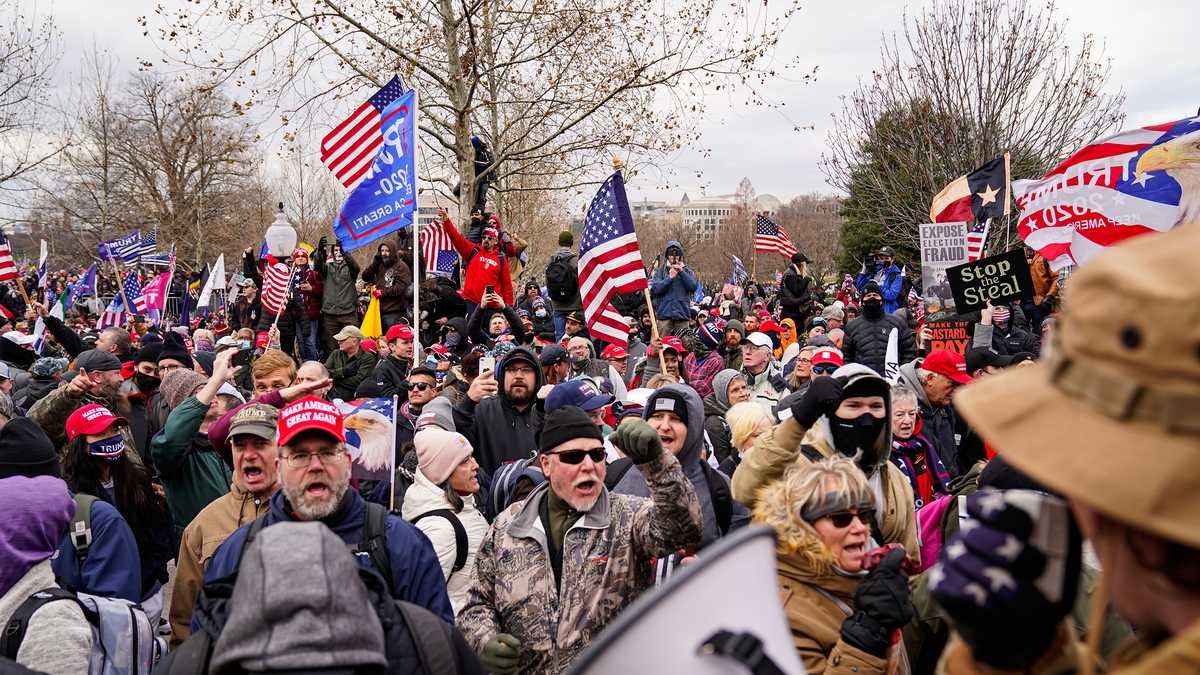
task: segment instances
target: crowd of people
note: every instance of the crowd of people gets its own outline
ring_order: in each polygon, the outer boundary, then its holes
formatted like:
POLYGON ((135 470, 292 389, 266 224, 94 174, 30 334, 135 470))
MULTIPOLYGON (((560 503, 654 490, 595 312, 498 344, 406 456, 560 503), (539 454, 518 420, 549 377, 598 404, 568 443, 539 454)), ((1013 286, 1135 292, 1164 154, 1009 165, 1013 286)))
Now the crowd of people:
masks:
MULTIPOLYGON (((295 284, 281 313, 263 312, 261 260, 247 249, 237 298, 227 308, 174 327, 142 321, 96 331, 85 312, 58 318, 41 302, 17 308, 0 338, 0 620, 0 658, 43 673, 94 671, 102 634, 83 598, 126 602, 171 643, 155 672, 295 672, 562 673, 634 601, 664 584, 734 530, 756 524, 775 530, 780 615, 807 670, 812 673, 1073 672, 1077 667, 1148 673, 1193 671, 1200 653, 1200 540, 1195 493, 1200 367, 1196 350, 1200 287, 1185 264, 1197 236, 1186 229, 1117 246, 1073 275, 1068 299, 1043 259, 1027 251, 1038 289, 1035 297, 990 306, 971 318, 971 344, 961 352, 936 344, 922 316, 920 295, 885 245, 854 275, 819 281, 798 252, 777 283, 704 286, 675 240, 648 272, 650 307, 636 293, 614 300, 628 327, 628 342, 614 345, 590 335, 581 302, 574 236, 564 231, 545 271, 514 264, 519 244, 494 216, 476 210, 463 233, 441 214, 462 264, 451 274, 426 274, 405 238, 381 244, 363 269, 334 243, 294 252, 295 284), (356 430, 340 402, 396 397, 393 455, 382 475, 360 476, 356 430), (360 328, 364 304, 378 300, 381 335, 369 338, 360 328), (46 326, 46 345, 35 354, 31 331, 37 318, 46 326), (1062 531, 1046 535, 1047 512, 1064 514, 1062 531), (413 283, 423 303, 414 317, 413 283)), ((660 648, 695 651, 690 636, 663 635, 660 648)))

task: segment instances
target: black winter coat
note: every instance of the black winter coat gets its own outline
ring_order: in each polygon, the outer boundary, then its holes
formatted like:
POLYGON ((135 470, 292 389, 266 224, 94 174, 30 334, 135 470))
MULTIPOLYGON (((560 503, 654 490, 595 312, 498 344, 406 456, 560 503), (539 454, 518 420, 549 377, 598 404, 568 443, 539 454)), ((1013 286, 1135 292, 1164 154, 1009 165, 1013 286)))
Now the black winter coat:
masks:
POLYGON ((866 365, 882 375, 887 376, 884 371, 889 334, 893 327, 898 330, 899 364, 905 364, 915 359, 917 355, 913 332, 904 320, 892 314, 884 314, 879 318, 874 320, 861 316, 849 322, 845 327, 845 334, 843 348, 845 363, 856 362, 866 365))
MULTIPOLYGON (((491 477, 501 464, 532 456, 536 450, 542 424, 542 415, 536 404, 532 403, 523 411, 519 411, 510 403, 506 394, 503 374, 505 362, 517 354, 522 354, 536 364, 538 359, 528 347, 516 347, 504 360, 497 363, 499 394, 476 403, 465 395, 454 409, 454 421, 458 432, 462 434, 471 442, 475 457, 483 471, 491 477)), ((537 391, 544 383, 541 368, 534 367, 536 376, 533 391, 537 391)))
MULTIPOLYGON (((411 365, 408 360, 402 360, 390 356, 380 360, 375 367, 371 376, 379 388, 379 396, 389 397, 393 395, 399 396, 402 401, 406 399, 408 390, 407 378, 411 365)), ((399 444, 395 447, 399 449, 399 444)))
POLYGON ((1027 330, 1013 324, 1005 335, 994 326, 992 336, 992 345, 996 352, 1003 355, 1010 355, 1025 352, 1038 356, 1040 351, 1040 342, 1037 337, 1027 330))
POLYGON ((791 265, 783 276, 779 292, 779 302, 782 307, 781 314, 782 319, 794 319, 798 330, 803 331, 805 321, 812 313, 813 303, 817 298, 813 288, 815 284, 810 276, 801 276, 795 265, 791 265))

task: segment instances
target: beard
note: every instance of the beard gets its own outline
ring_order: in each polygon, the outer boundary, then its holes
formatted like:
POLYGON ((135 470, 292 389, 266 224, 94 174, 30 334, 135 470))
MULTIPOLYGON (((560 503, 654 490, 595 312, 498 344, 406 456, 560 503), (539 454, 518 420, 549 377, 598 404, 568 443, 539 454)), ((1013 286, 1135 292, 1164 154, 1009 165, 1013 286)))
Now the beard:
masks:
POLYGON ((511 385, 506 389, 505 393, 510 402, 516 404, 520 405, 528 403, 534 398, 534 391, 530 385, 521 384, 519 389, 517 385, 511 385))
POLYGON ((282 491, 295 512, 308 521, 314 521, 323 519, 333 514, 340 505, 349 487, 349 476, 339 480, 332 477, 327 472, 310 479, 306 476, 299 485, 293 486, 282 482, 282 491), (313 483, 324 483, 328 489, 328 494, 322 498, 310 498, 306 493, 305 488, 313 483))

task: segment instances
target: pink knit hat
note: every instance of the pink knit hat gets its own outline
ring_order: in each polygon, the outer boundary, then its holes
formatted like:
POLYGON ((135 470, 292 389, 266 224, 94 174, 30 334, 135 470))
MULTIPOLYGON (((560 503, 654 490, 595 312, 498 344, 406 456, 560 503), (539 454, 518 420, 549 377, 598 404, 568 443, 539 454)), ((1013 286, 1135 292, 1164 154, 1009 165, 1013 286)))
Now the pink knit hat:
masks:
POLYGON ((434 484, 440 485, 448 479, 461 462, 471 456, 473 449, 468 440, 461 434, 428 426, 415 434, 413 441, 418 457, 418 465, 421 472, 434 484))

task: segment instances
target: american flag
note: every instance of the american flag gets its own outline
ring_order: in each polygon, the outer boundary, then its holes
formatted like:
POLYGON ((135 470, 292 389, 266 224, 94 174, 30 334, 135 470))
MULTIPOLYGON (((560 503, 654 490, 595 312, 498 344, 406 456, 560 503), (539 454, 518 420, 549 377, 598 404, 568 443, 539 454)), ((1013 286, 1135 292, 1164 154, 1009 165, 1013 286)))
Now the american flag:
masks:
POLYGON ((588 208, 583 231, 578 265, 580 294, 584 307, 585 319, 592 334, 611 343, 624 347, 628 346, 628 326, 623 317, 610 303, 614 294, 641 291, 647 287, 647 280, 627 199, 621 172, 617 170, 604 182, 588 208))
POLYGON ((982 256, 991 220, 987 219, 982 222, 976 221, 972 221, 968 222, 966 239, 967 245, 967 262, 972 262, 981 258, 982 256))
POLYGON ((459 259, 449 235, 445 229, 447 223, 435 221, 424 227, 420 234, 421 238, 422 256, 426 266, 426 278, 441 274, 445 275, 452 274, 454 263, 459 259))
POLYGON ((1134 236, 1169 230, 1180 224, 1200 222, 1200 195, 1187 189, 1188 174, 1195 169, 1189 158, 1200 138, 1200 116, 1121 132, 1084 147, 1039 180, 1013 181, 1013 191, 1020 214, 1017 230, 1026 244, 1040 253, 1055 271, 1088 261, 1104 249, 1134 236))
POLYGON ((280 314, 282 308, 286 303, 290 278, 290 269, 288 265, 278 261, 270 255, 263 273, 263 284, 261 304, 264 310, 273 315, 280 314))
POLYGON ((115 296, 109 306, 101 315, 96 326, 101 329, 123 325, 129 315, 126 311, 126 306, 134 309, 134 313, 138 313, 136 299, 143 294, 135 272, 131 271, 126 274, 122 283, 122 289, 126 304, 122 302, 122 295, 115 296))
POLYGON ((759 252, 776 252, 789 260, 797 251, 785 230, 780 226, 765 216, 760 214, 756 218, 755 241, 755 250, 759 252))
POLYGON ((7 238, 0 232, 0 281, 16 279, 20 274, 13 258, 10 244, 7 238))
POLYGON ((98 247, 99 256, 102 261, 106 261, 115 258, 128 265, 137 262, 142 250, 142 237, 140 229, 130 234, 112 241, 102 242, 98 247))
POLYGON ((729 283, 736 285, 740 285, 749 278, 749 274, 740 258, 734 255, 730 255, 733 265, 733 269, 729 283))
POLYGON ((321 144, 321 159, 330 171, 347 187, 353 186, 369 169, 376 157, 378 147, 382 144, 381 121, 383 111, 396 99, 404 94, 403 85, 395 75, 388 83, 355 110, 323 138, 321 144))

